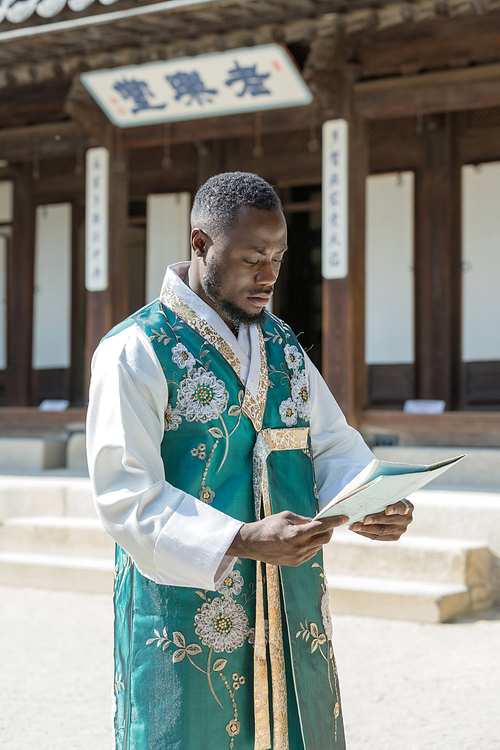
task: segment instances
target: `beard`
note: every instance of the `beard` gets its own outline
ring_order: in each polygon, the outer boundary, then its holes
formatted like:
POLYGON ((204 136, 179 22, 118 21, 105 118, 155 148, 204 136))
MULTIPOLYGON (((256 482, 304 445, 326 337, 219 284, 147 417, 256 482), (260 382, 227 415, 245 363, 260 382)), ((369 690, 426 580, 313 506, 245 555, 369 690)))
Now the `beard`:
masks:
POLYGON ((266 315, 265 308, 253 314, 248 313, 237 305, 224 298, 221 293, 222 281, 217 264, 212 264, 207 270, 202 279, 202 283, 203 289, 208 298, 214 303, 216 310, 224 314, 230 321, 237 330, 242 325, 262 324, 265 320, 266 315))

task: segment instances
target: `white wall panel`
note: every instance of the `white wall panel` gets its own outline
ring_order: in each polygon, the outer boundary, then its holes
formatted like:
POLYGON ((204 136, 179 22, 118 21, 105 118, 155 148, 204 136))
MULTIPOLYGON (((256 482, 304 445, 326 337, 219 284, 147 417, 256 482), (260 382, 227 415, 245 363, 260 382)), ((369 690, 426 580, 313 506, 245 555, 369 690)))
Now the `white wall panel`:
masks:
POLYGON ((0 181, 0 223, 8 223, 12 222, 13 216, 13 183, 10 181, 0 181))
POLYGON ((471 165, 462 167, 462 255, 463 261, 462 294, 462 361, 477 361, 500 360, 500 161, 475 167, 471 165))
POLYGON ((0 234, 0 370, 6 369, 7 365, 7 238, 0 234))
POLYGON ((71 203, 37 206, 36 221, 34 314, 33 347, 33 369, 43 369, 69 368, 71 362, 71 242, 72 210, 71 203))
POLYGON ((366 296, 365 357, 368 364, 412 363, 414 359, 414 281, 413 268, 414 246, 414 172, 374 175, 367 178, 366 189, 366 296))
POLYGON ((167 266, 190 258, 190 193, 173 193, 167 194, 148 195, 147 200, 147 237, 146 260, 146 304, 158 297, 167 266))

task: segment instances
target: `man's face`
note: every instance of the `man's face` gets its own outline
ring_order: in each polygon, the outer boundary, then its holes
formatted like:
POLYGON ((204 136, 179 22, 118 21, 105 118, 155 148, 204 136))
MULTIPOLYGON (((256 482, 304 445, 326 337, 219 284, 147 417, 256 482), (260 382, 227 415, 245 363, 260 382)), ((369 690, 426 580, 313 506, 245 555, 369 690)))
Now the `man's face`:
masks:
POLYGON ((248 206, 244 206, 238 210, 236 226, 227 230, 224 235, 212 241, 205 255, 201 282, 206 302, 215 309, 234 330, 242 324, 258 323, 263 320, 265 307, 272 295, 286 248, 287 238, 287 227, 282 211, 278 209, 269 211, 248 206))

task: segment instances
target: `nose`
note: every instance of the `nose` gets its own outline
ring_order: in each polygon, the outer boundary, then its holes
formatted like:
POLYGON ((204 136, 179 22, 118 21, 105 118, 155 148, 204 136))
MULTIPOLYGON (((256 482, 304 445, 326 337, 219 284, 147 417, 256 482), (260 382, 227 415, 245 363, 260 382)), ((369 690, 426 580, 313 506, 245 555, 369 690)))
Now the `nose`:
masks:
POLYGON ((261 264, 255 276, 255 280, 256 284, 269 285, 274 284, 278 276, 279 270, 279 264, 273 264, 277 266, 275 269, 271 260, 261 264))

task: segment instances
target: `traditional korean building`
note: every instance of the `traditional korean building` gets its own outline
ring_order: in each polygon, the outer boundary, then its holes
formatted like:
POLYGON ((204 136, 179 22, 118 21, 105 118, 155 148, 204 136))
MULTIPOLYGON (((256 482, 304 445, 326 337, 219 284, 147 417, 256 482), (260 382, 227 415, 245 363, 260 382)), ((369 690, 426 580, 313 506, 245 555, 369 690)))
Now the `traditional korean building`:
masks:
POLYGON ((257 172, 276 186, 288 217, 290 249, 274 299, 274 311, 296 330, 350 419, 371 440, 416 444, 500 446, 500 0, 415 0, 411 2, 335 0, 1 0, 0 13, 0 433, 41 422, 36 408, 43 399, 67 399, 72 406, 66 413, 43 415, 43 425, 83 418, 90 358, 100 338, 111 326, 157 295, 165 264, 188 257, 187 229, 190 201, 199 184, 216 172, 237 169, 257 172), (336 213, 327 214, 324 159, 333 158, 322 142, 323 123, 346 121, 345 180, 341 187, 348 214, 345 272, 322 279, 322 236, 335 244, 336 213), (311 93, 308 105, 262 108, 268 70, 259 54, 269 44, 282 46, 311 93), (253 77, 236 73, 232 91, 247 103, 245 110, 212 116, 205 105, 217 89, 209 79, 205 54, 235 52, 228 65, 242 71, 241 51, 254 51, 253 77), (144 64, 178 60, 187 79, 171 77, 169 93, 185 110, 173 120, 157 120, 163 103, 147 81, 144 64), (101 217, 108 225, 106 243, 98 240, 107 281, 93 285, 90 200, 101 201, 101 217), (105 109, 88 82, 94 71, 115 71, 114 98, 105 109), (401 407, 407 399, 444 400, 447 409, 441 414, 406 414, 401 407), (105 169, 107 193, 91 193, 94 170, 105 169), (101 149, 108 161, 92 166, 88 149, 101 149), (119 110, 137 121, 116 125, 119 110))

